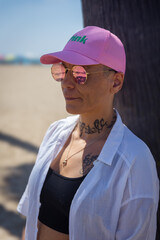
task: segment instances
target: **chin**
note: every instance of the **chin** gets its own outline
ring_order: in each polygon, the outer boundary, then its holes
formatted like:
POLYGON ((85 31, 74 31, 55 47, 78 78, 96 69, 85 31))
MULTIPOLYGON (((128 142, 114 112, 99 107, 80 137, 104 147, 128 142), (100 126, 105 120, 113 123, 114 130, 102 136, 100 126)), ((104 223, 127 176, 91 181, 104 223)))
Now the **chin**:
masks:
POLYGON ((78 108, 71 106, 66 105, 66 111, 70 114, 81 114, 83 111, 78 108))
POLYGON ((71 109, 66 107, 66 111, 70 114, 80 114, 80 112, 74 109, 71 109))

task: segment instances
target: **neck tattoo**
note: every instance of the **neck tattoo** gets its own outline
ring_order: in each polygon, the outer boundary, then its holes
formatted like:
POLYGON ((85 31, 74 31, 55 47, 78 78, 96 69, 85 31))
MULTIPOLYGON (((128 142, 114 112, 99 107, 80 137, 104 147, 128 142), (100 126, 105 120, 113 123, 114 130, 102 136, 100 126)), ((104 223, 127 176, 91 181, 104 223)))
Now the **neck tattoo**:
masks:
POLYGON ((108 121, 104 121, 104 119, 103 118, 99 120, 100 119, 96 119, 94 122, 92 127, 88 125, 87 125, 83 122, 79 121, 80 131, 80 137, 84 134, 82 133, 91 134, 98 133, 98 134, 102 132, 105 126, 106 127, 109 129, 111 129, 112 128, 114 124, 116 119, 116 115, 114 115, 111 122, 109 124, 108 121))

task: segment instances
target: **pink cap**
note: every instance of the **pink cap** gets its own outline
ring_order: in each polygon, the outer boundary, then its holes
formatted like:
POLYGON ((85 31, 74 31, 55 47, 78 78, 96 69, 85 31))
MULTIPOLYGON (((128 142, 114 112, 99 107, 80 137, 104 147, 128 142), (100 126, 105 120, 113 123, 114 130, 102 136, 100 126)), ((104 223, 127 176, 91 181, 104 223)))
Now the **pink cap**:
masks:
POLYGON ((69 40, 62 51, 47 54, 43 55, 40 59, 41 63, 46 64, 50 64, 57 63, 63 61, 75 65, 89 65, 100 64, 105 65, 119 72, 125 73, 126 59, 124 47, 120 39, 109 31, 99 27, 95 26, 88 26, 73 35, 69 40))

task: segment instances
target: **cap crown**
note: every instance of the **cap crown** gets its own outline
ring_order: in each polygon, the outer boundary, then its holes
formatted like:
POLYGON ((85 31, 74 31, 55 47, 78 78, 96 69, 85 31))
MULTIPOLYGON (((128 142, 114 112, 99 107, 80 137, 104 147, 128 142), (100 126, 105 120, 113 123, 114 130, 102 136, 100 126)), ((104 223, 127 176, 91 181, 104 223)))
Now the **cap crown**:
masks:
POLYGON ((73 35, 68 42, 64 48, 63 51, 72 51, 80 54, 96 61, 101 64, 105 65, 114 69, 120 72, 125 72, 125 66, 126 62, 125 51, 122 43, 118 37, 117 37, 109 31, 98 27, 93 26, 89 26, 73 35))

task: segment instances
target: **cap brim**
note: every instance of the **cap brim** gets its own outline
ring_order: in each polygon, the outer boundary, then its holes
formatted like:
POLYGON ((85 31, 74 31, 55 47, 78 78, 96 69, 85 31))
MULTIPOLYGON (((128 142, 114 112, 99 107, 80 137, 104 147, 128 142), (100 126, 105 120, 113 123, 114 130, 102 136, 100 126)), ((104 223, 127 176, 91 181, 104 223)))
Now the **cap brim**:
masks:
POLYGON ((46 54, 41 56, 40 61, 41 63, 46 64, 52 64, 57 63, 63 61, 71 64, 78 65, 90 65, 99 64, 98 62, 85 56, 73 51, 69 51, 65 50, 62 51, 53 53, 46 54))

